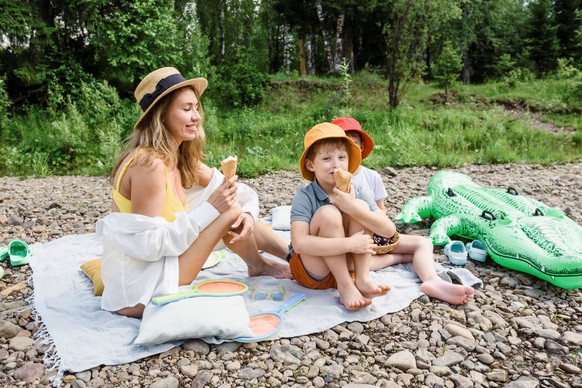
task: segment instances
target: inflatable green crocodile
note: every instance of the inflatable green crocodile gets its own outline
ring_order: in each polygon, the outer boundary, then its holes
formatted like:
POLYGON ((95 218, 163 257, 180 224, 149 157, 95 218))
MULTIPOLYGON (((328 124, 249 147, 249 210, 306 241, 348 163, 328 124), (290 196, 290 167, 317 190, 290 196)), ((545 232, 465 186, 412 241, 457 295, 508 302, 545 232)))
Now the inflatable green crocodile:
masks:
POLYGON ((450 240, 449 235, 455 235, 470 239, 477 239, 483 242, 490 257, 498 264, 510 269, 526 272, 562 288, 573 289, 582 287, 582 227, 566 216, 561 209, 547 206, 540 202, 520 195, 513 188, 503 189, 487 188, 479 186, 466 175, 450 171, 442 170, 432 176, 428 185, 428 196, 416 197, 407 201, 395 219, 405 223, 414 223, 430 216, 435 220, 431 227, 430 237, 434 245, 440 246, 447 244, 450 240))

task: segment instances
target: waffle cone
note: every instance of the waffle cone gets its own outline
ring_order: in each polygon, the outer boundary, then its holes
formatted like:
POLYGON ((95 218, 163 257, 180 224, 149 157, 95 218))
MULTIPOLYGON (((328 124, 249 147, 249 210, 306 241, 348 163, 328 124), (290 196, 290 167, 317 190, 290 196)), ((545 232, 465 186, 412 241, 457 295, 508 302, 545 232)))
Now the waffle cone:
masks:
POLYGON ((231 178, 236 175, 237 165, 237 157, 235 156, 230 156, 220 162, 221 164, 221 168, 226 180, 227 180, 231 178))
POLYGON ((344 170, 338 169, 334 171, 334 178, 336 183, 336 187, 340 190, 344 192, 348 193, 350 192, 351 180, 352 174, 349 172, 344 170))

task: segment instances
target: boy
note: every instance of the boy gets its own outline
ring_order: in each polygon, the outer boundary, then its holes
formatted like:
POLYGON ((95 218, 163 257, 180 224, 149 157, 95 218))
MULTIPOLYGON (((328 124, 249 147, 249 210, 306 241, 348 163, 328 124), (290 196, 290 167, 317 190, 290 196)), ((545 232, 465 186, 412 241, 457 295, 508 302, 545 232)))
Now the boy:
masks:
POLYGON ((352 173, 356 171, 361 160, 360 149, 345 133, 340 127, 329 123, 321 123, 312 128, 304 137, 304 151, 300 160, 300 167, 303 178, 313 182, 297 192, 292 202, 291 217, 291 252, 290 266, 293 277, 299 284, 312 289, 338 288, 341 302, 349 310, 360 309, 373 303, 371 298, 384 295, 390 290, 389 285, 373 282, 369 277, 369 269, 379 269, 373 262, 372 257, 375 245, 368 230, 386 236, 392 236, 395 232, 395 228, 383 211, 380 211, 372 199, 354 185, 348 193, 340 191, 336 186, 334 175, 336 168, 352 173))
MULTIPOLYGON (((443 280, 438 276, 434 265, 433 248, 431 241, 425 237, 401 234, 399 243, 390 253, 374 257, 377 262, 371 268, 383 268, 390 265, 411 262, 416 273, 423 282, 420 289, 429 296, 454 304, 463 304, 472 301, 474 296, 474 291, 470 286, 454 285, 443 280)), ((384 201, 387 194, 380 176, 377 172, 363 166, 360 166, 352 178, 352 183, 361 185, 362 190, 375 195, 374 199, 381 211, 385 212, 384 201)), ((343 128, 348 137, 360 148, 362 160, 370 154, 374 146, 372 139, 366 132, 362 130, 359 122, 352 118, 341 117, 331 122, 343 128)), ((392 221, 388 219, 389 225, 394 225, 392 221)))

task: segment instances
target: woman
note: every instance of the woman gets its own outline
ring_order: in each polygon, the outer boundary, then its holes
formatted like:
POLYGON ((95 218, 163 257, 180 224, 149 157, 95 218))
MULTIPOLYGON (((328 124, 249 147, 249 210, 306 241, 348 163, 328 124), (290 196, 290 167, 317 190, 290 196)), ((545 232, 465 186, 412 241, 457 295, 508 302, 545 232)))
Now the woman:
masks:
POLYGON ((178 286, 190 284, 196 277, 213 249, 221 240, 247 263, 249 276, 269 275, 279 278, 290 278, 289 266, 266 259, 260 253, 256 243, 264 250, 282 257, 286 252, 284 243, 274 240, 274 235, 265 224, 254 228, 254 217, 237 202, 237 176, 225 181, 216 169, 212 169, 203 163, 205 139, 202 123, 202 108, 199 100, 208 83, 204 78, 185 80, 175 68, 167 67, 156 70, 145 77, 137 87, 134 94, 144 113, 134 127, 134 132, 125 151, 119 159, 112 173, 113 203, 112 213, 103 219, 99 228, 104 238, 104 249, 102 275, 105 288, 102 299, 102 308, 126 316, 140 318, 146 305, 153 296, 178 292, 178 286), (218 179, 216 187, 206 198, 197 196, 197 202, 188 201, 185 189, 206 188, 218 179))

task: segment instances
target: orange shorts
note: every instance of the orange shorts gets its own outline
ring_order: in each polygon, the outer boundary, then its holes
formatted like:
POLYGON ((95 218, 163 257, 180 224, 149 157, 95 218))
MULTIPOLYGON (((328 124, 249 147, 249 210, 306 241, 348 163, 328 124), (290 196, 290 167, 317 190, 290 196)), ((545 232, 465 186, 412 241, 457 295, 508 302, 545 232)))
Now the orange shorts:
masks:
POLYGON ((291 273, 295 281, 304 287, 311 289, 320 289, 337 288, 337 284, 335 279, 331 271, 323 280, 316 280, 311 277, 307 272, 302 263, 300 257, 298 253, 294 252, 289 262, 291 273))

